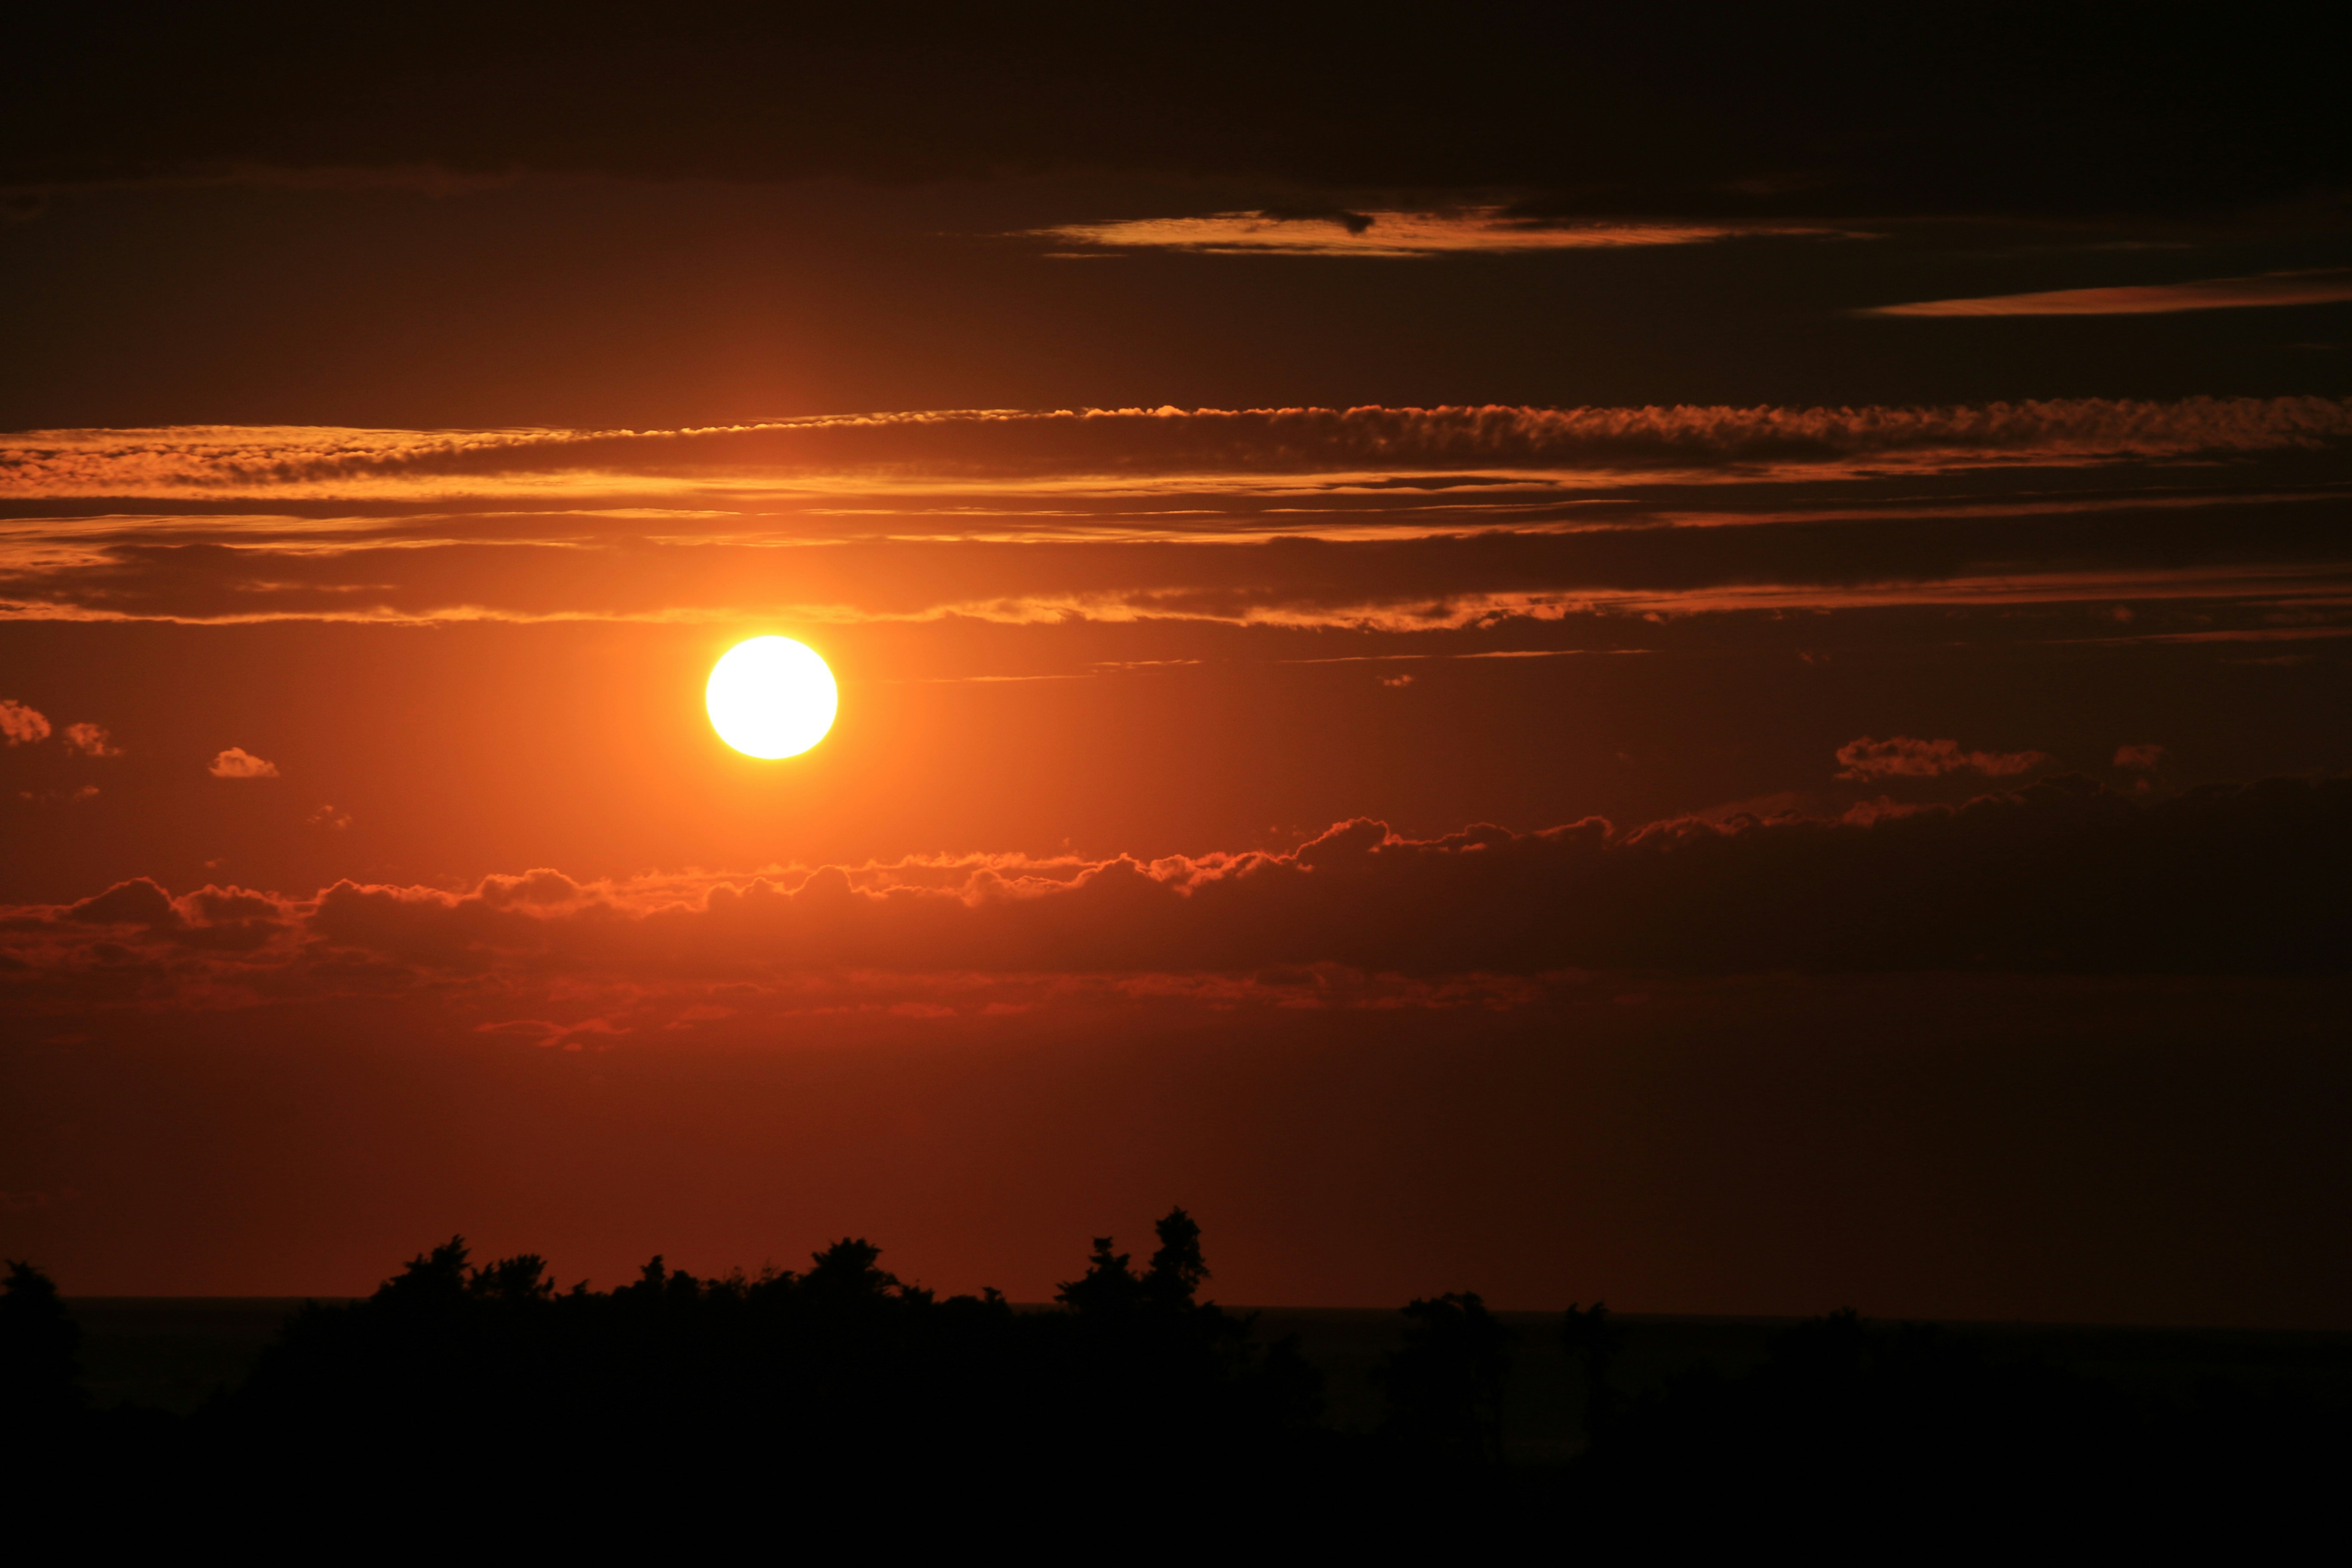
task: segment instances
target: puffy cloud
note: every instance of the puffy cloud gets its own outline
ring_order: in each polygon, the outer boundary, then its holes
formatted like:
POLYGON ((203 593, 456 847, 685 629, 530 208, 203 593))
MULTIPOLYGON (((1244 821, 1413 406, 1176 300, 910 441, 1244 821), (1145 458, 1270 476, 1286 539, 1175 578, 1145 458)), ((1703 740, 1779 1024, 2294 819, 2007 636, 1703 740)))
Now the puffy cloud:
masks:
POLYGON ((138 878, 118 884, 103 892, 67 907, 60 914, 61 919, 77 923, 99 925, 134 924, 158 928, 177 926, 181 920, 169 893, 151 879, 138 878))
POLYGON ((2336 891, 2352 879, 2352 781, 2274 781, 2165 797, 2124 795, 2068 776, 1963 804, 1816 818, 1680 819, 1622 832, 1598 819, 1528 833, 1486 826, 1417 840, 1369 818, 1340 824, 1291 851, 1097 860, 979 856, 811 868, 751 878, 694 876, 583 883, 550 869, 487 879, 471 892, 344 881, 304 898, 211 887, 179 900, 141 878, 74 905, 0 911, 1 989, 29 1009, 405 994, 490 1019, 605 1016, 617 1027, 661 1030, 680 1020, 859 1006, 1002 1011, 1082 996, 1274 1006, 1508 1006, 1586 972, 1750 973, 1967 970, 2154 973, 2341 973, 2352 963, 2352 917, 2336 891))
POLYGON ((51 734, 51 725, 45 716, 29 706, 12 700, 0 700, 0 735, 9 746, 41 742, 51 734))
POLYGON ((231 747, 217 753, 206 769, 212 776, 222 778, 247 779, 279 776, 279 772, 275 763, 251 754, 240 747, 231 747))
POLYGON ((121 756, 121 750, 112 744, 108 731, 101 726, 89 722, 78 722, 68 726, 64 732, 64 743, 69 748, 89 756, 100 758, 121 756))
POLYGON ((2145 743, 2120 745, 2113 756, 2112 765, 2119 769, 2137 771, 2152 771, 2161 766, 2167 754, 2166 748, 2158 744, 2145 743))
POLYGON ((2165 284, 2102 287, 1914 302, 1865 309, 1860 314, 1893 317, 1960 317, 2146 314, 2250 307, 2309 305, 2352 300, 2352 269, 2336 268, 2284 272, 2165 284))
POLYGON ((2053 763, 2055 759, 2035 751, 2009 753, 1961 751, 1957 742, 1947 738, 1930 741, 1895 735, 1882 742, 1865 736, 1839 747, 1835 759, 1844 766, 1835 776, 1849 781, 1868 782, 1904 777, 1928 778, 1966 773, 1992 777, 2012 776, 2053 763))

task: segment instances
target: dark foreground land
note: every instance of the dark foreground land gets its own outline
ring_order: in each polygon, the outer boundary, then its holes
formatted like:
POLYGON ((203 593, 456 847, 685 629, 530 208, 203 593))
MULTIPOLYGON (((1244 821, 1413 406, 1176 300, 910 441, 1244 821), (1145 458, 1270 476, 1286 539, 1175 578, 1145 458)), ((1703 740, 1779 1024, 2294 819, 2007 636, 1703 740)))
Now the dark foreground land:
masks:
POLYGON ((453 1531, 608 1537, 681 1531, 714 1544, 860 1534, 971 1542, 1005 1528, 1156 1530, 1170 1553, 1240 1530, 1307 1546, 1637 1548, 1773 1542, 1927 1555, 2036 1539, 2246 1548, 2320 1522, 2352 1450, 2352 1335, 1996 1324, 1871 1324, 1843 1314, 1806 1321, 1487 1311, 1473 1294, 1414 1302, 1401 1311, 1221 1309, 1202 1300, 1199 1233, 1178 1210, 1143 1268, 1104 1244, 1049 1307, 929 1295, 892 1279, 866 1243, 842 1242, 801 1274, 705 1280, 660 1268, 612 1292, 554 1292, 536 1258, 473 1266, 457 1243, 421 1257, 365 1300, 59 1299, 36 1272, 16 1269, 0 1309, 0 1426, 12 1517, 81 1535, 384 1540, 420 1505, 453 1531))
MULTIPOLYGON (((2352 1407, 2352 1333, 1971 1322, 1948 1322, 1932 1327, 1994 1364, 2045 1365, 2158 1403, 2190 1403, 2221 1391, 2255 1399, 2274 1391, 2352 1407)), ((345 1298, 72 1298, 65 1305, 82 1331, 84 1384, 94 1406, 147 1408, 185 1417, 236 1389, 308 1300, 341 1307, 345 1298)), ((1510 1363, 1504 1375, 1500 1437, 1507 1460, 1517 1466, 1572 1460, 1589 1447, 1584 1368, 1561 1342, 1560 1314, 1499 1310, 1490 1315, 1511 1332, 1510 1363)), ((1253 1342, 1266 1345, 1289 1336, 1323 1382, 1324 1424, 1344 1432, 1374 1433, 1384 1412, 1378 1372, 1406 1346, 1407 1318, 1381 1309, 1235 1309, 1254 1321, 1253 1342)), ((1763 1365, 1800 1320, 1612 1313, 1608 1321, 1619 1334, 1611 1386, 1628 1400, 1662 1396, 1680 1380, 1708 1372, 1742 1376, 1763 1365)))

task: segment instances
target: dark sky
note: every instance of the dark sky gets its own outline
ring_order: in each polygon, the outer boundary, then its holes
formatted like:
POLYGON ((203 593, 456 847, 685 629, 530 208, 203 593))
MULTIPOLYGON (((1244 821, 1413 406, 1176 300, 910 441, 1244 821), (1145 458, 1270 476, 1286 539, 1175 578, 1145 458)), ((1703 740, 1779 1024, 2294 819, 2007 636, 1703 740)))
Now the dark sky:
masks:
POLYGON ((655 1251, 708 1270, 869 1233, 905 1276, 1042 1297, 1084 1238, 1193 1205, 1228 1300, 1372 1305, 1444 1289, 1662 1310, 1874 1312, 2352 1326, 2342 1154, 2352 708, 2352 230, 2340 38, 2282 10, 2105 6, 1454 8, 1389 26, 1353 8, 784 12, 698 7, 79 8, 30 19, 0 147, 0 1243, 84 1292, 352 1290, 452 1230, 607 1279, 655 1251), (840 679, 840 721, 805 756, 756 763, 717 741, 700 695, 719 654, 763 632, 806 640, 840 679))

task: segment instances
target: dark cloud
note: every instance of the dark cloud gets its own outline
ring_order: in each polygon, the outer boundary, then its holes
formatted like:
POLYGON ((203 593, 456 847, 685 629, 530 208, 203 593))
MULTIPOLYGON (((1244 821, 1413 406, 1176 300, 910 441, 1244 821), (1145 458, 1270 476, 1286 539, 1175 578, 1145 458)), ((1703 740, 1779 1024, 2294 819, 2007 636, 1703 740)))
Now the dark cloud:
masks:
POLYGON ((980 177, 1005 168, 1238 177, 1313 191, 1518 189, 1529 213, 2206 212, 2340 190, 2347 115, 2331 70, 2339 41, 2284 12, 2242 12, 1985 5, 1959 13, 1880 5, 1475 6, 1395 26, 1356 10, 1193 7, 1181 17, 1078 5, 830 11, 709 3, 627 11, 537 5, 321 12, 280 2, 210 8, 47 6, 24 17, 14 52, 30 65, 0 109, 0 181, 36 187, 73 181, 330 171, 425 182, 518 170, 764 180, 837 174, 885 179, 980 177))
POLYGON ((176 927, 182 921, 168 893, 151 879, 142 878, 122 882, 108 890, 68 907, 58 917, 72 922, 95 925, 134 924, 158 929, 176 927))
POLYGON ((1948 970, 2107 973, 2342 973, 2352 962, 2352 781, 2276 780, 2169 796, 2124 795, 2069 775, 1952 806, 1860 810, 1844 818, 1680 819, 1622 833, 1598 818, 1533 833, 1481 826, 1433 839, 1407 839, 1369 818, 1339 825, 1292 852, 1095 861, 982 858, 819 868, 750 879, 696 877, 583 885, 550 869, 488 879, 470 894, 341 881, 306 900, 212 888, 178 901, 143 878, 60 910, 20 909, 5 927, 13 984, 27 1005, 111 989, 131 998, 415 992, 469 986, 476 997, 616 996, 615 1007, 755 1006, 857 987, 859 975, 929 975, 922 1005, 978 1006, 1015 989, 1074 984, 1255 995, 1283 1005, 1351 995, 1359 1005, 1507 999, 1510 983, 1579 970, 1714 973, 1948 970), (1466 994, 1442 987, 1484 974, 1466 994))

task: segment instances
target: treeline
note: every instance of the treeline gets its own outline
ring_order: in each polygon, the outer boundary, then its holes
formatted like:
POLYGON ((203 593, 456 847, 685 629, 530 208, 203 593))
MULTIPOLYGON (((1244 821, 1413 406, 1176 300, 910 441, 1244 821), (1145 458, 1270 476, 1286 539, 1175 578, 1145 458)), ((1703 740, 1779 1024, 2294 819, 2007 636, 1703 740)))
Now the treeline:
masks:
POLYGON ((2212 1390, 2186 1403, 2153 1401, 2045 1364, 1994 1363, 1974 1343, 1934 1328, 1870 1326, 1846 1312, 1790 1328, 1760 1365, 1736 1375, 1703 1367, 1637 1394, 1620 1376, 1625 1329, 1602 1308, 1570 1308, 1555 1327, 1580 1377, 1585 1452, 1567 1463, 1515 1463, 1503 1440, 1509 1373, 1528 1341, 1466 1292, 1409 1303, 1398 1348, 1374 1371, 1382 1404, 1376 1430, 1339 1432, 1324 1419, 1322 1376, 1288 1340, 1263 1343, 1252 1320, 1207 1301, 1200 1227, 1180 1208, 1158 1224, 1158 1247, 1139 1269, 1106 1237, 1049 1310, 1016 1310, 998 1293, 942 1298, 892 1277, 866 1241, 839 1241, 801 1271, 702 1278, 654 1262, 613 1290, 557 1289, 534 1255, 472 1265, 461 1238, 415 1258, 364 1301, 303 1307, 243 1381, 190 1416, 93 1408, 80 1388, 76 1327, 49 1279, 12 1263, 0 1305, 0 1472, 23 1503, 101 1533, 385 1521, 427 1499, 446 1529, 686 1530, 733 1541, 761 1519, 808 1531, 844 1524, 949 1541, 1047 1525, 1191 1532, 1276 1531, 1303 1542, 1498 1547, 1533 1533, 1597 1545, 1845 1541, 1879 1551, 2010 1540, 2026 1527, 2104 1542, 2214 1531, 2241 1544, 2317 1510, 2347 1457, 2346 1411, 2303 1394, 2212 1390))

